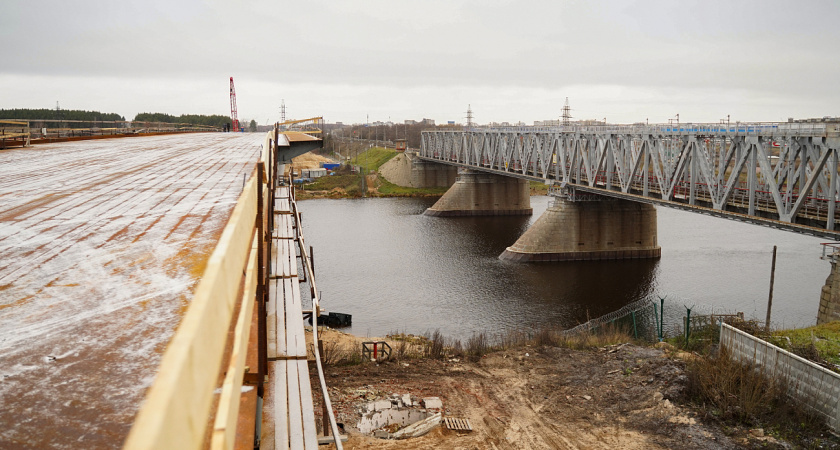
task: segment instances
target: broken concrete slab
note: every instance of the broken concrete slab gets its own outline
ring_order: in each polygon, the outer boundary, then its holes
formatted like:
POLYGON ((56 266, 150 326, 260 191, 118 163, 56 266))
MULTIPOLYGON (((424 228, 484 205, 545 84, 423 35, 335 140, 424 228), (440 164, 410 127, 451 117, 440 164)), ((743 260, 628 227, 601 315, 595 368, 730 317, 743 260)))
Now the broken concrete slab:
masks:
POLYGON ((392 405, 391 401, 389 400, 379 400, 372 403, 373 409, 371 410, 376 411, 380 411, 388 409, 391 409, 392 405))
POLYGON ((427 398, 423 398, 423 404, 426 409, 440 409, 443 407, 442 402, 438 397, 425 397, 427 398))
POLYGON ((390 439, 405 439, 423 436, 440 424, 442 419, 442 413, 437 413, 421 421, 415 423, 394 433, 391 434, 390 439))

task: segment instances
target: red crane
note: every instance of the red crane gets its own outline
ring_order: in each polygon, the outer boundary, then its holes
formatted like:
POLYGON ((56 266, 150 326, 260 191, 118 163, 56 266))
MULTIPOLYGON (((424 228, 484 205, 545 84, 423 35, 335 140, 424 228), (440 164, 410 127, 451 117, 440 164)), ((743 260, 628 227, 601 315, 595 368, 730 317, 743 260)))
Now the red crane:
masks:
POLYGON ((238 119, 237 111, 235 90, 233 77, 230 77, 230 95, 231 109, 232 131, 236 132, 240 131, 240 125, 238 119))

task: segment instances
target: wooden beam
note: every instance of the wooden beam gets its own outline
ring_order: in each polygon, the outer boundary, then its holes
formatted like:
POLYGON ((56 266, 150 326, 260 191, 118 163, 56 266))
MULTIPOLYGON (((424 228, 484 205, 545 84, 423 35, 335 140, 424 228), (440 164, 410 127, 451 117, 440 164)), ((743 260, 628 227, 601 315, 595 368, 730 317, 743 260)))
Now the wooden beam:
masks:
POLYGON ((221 236, 181 323, 164 353, 158 374, 148 393, 125 443, 124 449, 200 449, 203 445, 215 387, 228 334, 219 331, 229 329, 245 263, 254 234, 257 205, 257 177, 253 175, 245 187, 221 236))
POLYGON ((253 240, 246 273, 245 286, 239 317, 234 332, 234 341, 226 376, 222 387, 222 391, 215 420, 213 434, 211 440, 211 450, 228 450, 233 449, 236 433, 236 426, 238 417, 245 362, 250 334, 250 327, 252 320, 257 284, 257 258, 259 241, 259 236, 255 236, 253 240))

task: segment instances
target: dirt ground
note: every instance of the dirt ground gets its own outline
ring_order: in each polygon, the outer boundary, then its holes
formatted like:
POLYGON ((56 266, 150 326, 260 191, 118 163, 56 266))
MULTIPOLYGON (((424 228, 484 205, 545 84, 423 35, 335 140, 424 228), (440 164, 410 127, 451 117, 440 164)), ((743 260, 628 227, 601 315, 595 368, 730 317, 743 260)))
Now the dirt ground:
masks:
POLYGON ((287 173, 292 170, 300 173, 300 169, 313 169, 321 167, 321 163, 331 163, 336 162, 329 158, 310 152, 292 158, 292 164, 286 166, 287 173))
MULTIPOLYGON (((352 449, 652 449, 695 448, 699 449, 786 447, 758 430, 722 430, 718 425, 702 423, 698 412, 681 402, 685 378, 683 361, 669 357, 662 350, 625 344, 588 350, 527 347, 488 354, 478 361, 414 359, 328 368, 326 376, 334 411, 350 437, 343 448, 352 449), (442 399, 444 417, 467 418, 473 427, 473 432, 455 432, 439 426, 423 437, 399 441, 378 439, 360 434, 355 426, 360 417, 359 408, 371 401, 407 393, 418 399, 433 396, 442 399)), ((353 340, 352 336, 327 331, 325 339, 353 340)))

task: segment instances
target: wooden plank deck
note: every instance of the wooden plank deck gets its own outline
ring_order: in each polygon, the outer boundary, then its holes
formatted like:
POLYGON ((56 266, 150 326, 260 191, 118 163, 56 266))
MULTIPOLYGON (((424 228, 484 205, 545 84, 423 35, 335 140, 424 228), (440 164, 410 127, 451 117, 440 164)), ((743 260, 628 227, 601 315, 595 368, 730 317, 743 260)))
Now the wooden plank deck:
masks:
POLYGON ((302 310, 302 300, 298 270, 294 217, 291 213, 288 187, 277 188, 275 203, 275 228, 272 233, 273 243, 271 259, 271 299, 268 306, 268 320, 270 371, 272 393, 271 400, 263 407, 273 409, 266 417, 273 417, 273 443, 275 449, 314 449, 318 447, 314 411, 307 359, 307 352, 302 310))

